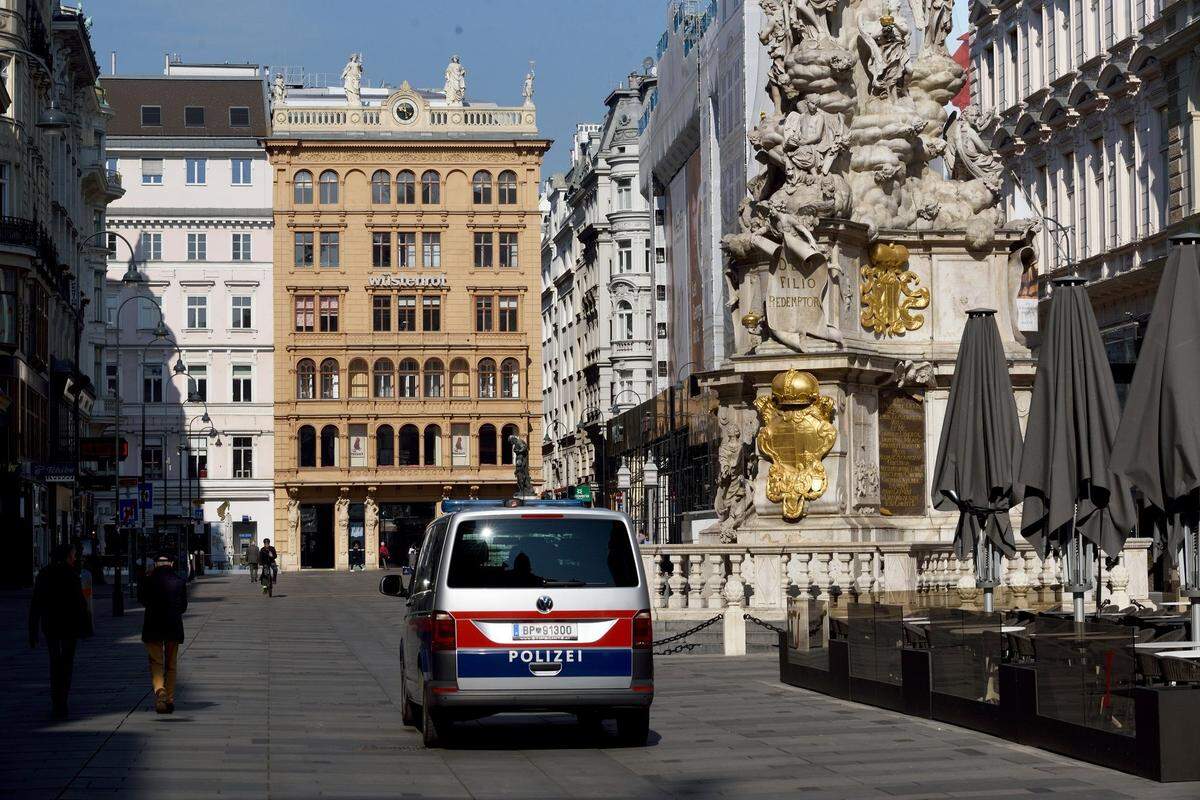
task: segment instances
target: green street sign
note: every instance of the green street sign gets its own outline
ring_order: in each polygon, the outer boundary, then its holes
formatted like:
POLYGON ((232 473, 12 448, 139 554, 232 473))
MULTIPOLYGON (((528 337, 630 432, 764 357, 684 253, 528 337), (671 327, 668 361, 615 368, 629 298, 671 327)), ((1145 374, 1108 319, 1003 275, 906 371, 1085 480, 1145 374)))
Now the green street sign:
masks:
POLYGON ((591 502, 593 499, 592 487, 587 484, 575 486, 574 499, 587 502, 591 502))

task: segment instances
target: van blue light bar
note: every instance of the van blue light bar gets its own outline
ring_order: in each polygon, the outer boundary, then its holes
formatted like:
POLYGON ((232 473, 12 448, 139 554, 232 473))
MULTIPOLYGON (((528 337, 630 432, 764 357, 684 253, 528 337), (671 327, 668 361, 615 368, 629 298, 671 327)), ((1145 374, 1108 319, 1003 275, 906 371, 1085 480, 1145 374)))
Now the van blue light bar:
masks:
POLYGON ((508 507, 543 508, 582 508, 587 507, 585 501, 573 499, 531 499, 525 500, 457 499, 442 500, 441 509, 444 514, 466 511, 508 507))

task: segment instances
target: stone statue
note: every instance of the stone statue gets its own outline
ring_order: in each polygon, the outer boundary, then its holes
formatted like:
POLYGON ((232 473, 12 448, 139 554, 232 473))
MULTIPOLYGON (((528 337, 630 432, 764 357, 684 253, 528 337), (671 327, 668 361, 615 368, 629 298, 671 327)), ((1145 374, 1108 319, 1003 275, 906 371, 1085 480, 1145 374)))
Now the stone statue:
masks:
POLYGON ((923 32, 922 51, 931 51, 939 55, 949 57, 946 42, 953 28, 952 14, 953 0, 911 0, 911 7, 916 27, 923 32))
POLYGON ((526 75, 523 84, 522 93, 525 107, 533 107, 535 71, 534 73, 534 62, 530 60, 530 67, 529 71, 526 75))
POLYGON ((517 434, 511 434, 508 439, 509 444, 512 449, 515 475, 517 487, 515 493, 518 498, 532 495, 532 485, 529 468, 528 450, 529 450, 527 442, 517 434))
POLYGON ((830 39, 828 16, 837 6, 837 0, 788 0, 784 10, 788 15, 791 28, 794 36, 793 45, 808 40, 830 39))
POLYGON ((335 504, 335 531, 339 537, 348 536, 349 522, 349 498, 343 493, 339 497, 335 504))
POLYGON ((360 92, 363 67, 360 53, 353 53, 345 66, 341 74, 346 95, 347 104, 351 106, 361 106, 360 92))
POLYGON ((963 111, 961 115, 951 116, 944 135, 947 145, 944 155, 947 167, 951 177, 965 180, 979 179, 994 196, 999 192, 1003 178, 1003 166, 982 139, 982 131, 987 125, 982 112, 976 107, 970 106, 963 111))
POLYGON ((287 88, 285 82, 285 78, 282 72, 277 72, 272 83, 271 96, 271 101, 272 107, 278 106, 286 100, 287 92, 287 88))
POLYGON ((810 95, 803 100, 800 106, 802 112, 792 112, 785 123, 786 138, 784 144, 791 167, 801 173, 827 175, 839 153, 849 147, 849 134, 839 116, 822 110, 815 97, 810 95))
POLYGON ((301 527, 300 503, 298 499, 296 489, 289 490, 289 497, 287 509, 287 527, 292 545, 294 547, 298 546, 301 527))
POLYGON ((758 459, 754 449, 754 439, 758 428, 753 410, 724 407, 717 410, 718 423, 720 431, 718 484, 714 507, 717 514, 721 542, 732 543, 737 542, 737 531, 754 513, 754 480, 757 474, 758 459))
POLYGON ((907 359, 902 359, 897 362, 893 370, 892 379, 895 383, 897 388, 902 388, 919 386, 932 388, 936 386, 936 371, 934 365, 928 361, 915 361, 907 359))
POLYGON ((444 92, 447 104, 458 106, 463 105, 466 89, 466 77, 467 71, 462 65, 458 55, 453 55, 445 70, 445 77, 444 92))
POLYGON ((911 73, 911 61, 909 51, 910 30, 906 21, 896 15, 894 6, 888 3, 881 18, 872 19, 865 9, 859 15, 859 40, 864 46, 868 54, 866 70, 870 79, 870 90, 874 96, 894 100, 898 99, 911 73))
POLYGON ((772 63, 768 76, 768 92, 774 103, 777 112, 782 112, 784 108, 784 87, 788 81, 784 63, 791 46, 790 30, 779 0, 758 0, 767 21, 758 35, 760 42, 765 46, 772 63))

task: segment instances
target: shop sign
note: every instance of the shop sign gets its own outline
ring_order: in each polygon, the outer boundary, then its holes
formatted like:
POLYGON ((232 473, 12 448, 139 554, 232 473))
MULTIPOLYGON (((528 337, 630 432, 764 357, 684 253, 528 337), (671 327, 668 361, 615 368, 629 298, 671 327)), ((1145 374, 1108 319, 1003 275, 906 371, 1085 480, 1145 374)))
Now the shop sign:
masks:
POLYGON ((593 499, 593 491, 591 485, 587 484, 582 485, 576 485, 574 493, 574 499, 590 503, 593 499))
POLYGON ((66 463, 50 463, 46 464, 33 464, 33 477, 47 483, 67 484, 75 482, 74 465, 66 463))
POLYGON ((367 288, 447 288, 448 284, 446 274, 417 275, 413 274, 395 274, 387 273, 369 276, 367 284, 367 288))

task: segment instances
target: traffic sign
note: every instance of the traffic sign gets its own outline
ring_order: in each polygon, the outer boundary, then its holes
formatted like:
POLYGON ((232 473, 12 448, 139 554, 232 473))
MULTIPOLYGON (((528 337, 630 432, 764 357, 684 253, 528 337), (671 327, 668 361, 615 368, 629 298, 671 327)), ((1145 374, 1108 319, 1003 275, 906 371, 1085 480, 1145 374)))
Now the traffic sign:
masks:
POLYGON ((593 501, 593 492, 590 484, 584 484, 575 486, 574 499, 589 502, 593 501))
POLYGON ((137 501, 134 499, 121 499, 119 506, 119 517, 122 525, 132 524, 137 518, 137 501))
POLYGON ((147 481, 139 484, 138 490, 139 498, 139 507, 142 509, 152 509, 154 504, 153 501, 153 485, 147 481))

